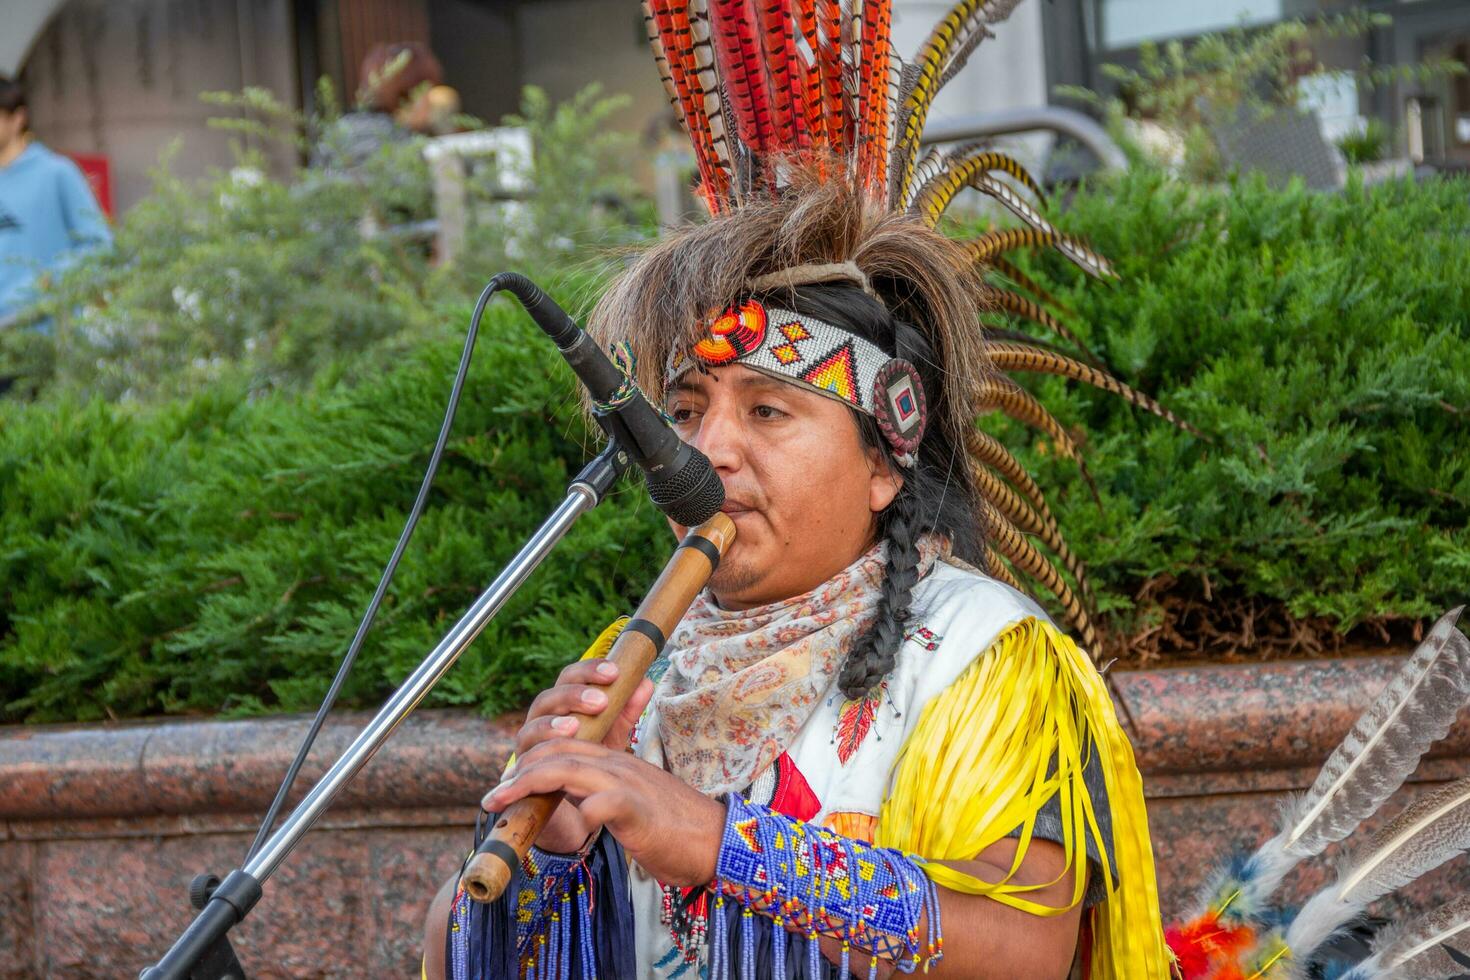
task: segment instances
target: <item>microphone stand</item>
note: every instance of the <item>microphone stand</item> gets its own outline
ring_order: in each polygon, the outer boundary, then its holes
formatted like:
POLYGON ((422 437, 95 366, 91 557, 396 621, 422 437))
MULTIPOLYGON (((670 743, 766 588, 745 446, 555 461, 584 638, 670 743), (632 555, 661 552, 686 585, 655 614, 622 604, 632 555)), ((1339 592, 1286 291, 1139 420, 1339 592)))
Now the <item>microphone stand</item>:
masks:
POLYGON ((227 932, 246 916, 262 895, 262 886, 338 794, 433 687, 582 514, 596 507, 629 464, 628 455, 611 442, 568 486, 566 497, 486 590, 390 698, 334 764, 245 865, 230 872, 222 882, 212 876, 199 876, 190 887, 191 899, 200 912, 163 958, 140 973, 139 980, 244 980, 245 976, 231 947, 227 932))

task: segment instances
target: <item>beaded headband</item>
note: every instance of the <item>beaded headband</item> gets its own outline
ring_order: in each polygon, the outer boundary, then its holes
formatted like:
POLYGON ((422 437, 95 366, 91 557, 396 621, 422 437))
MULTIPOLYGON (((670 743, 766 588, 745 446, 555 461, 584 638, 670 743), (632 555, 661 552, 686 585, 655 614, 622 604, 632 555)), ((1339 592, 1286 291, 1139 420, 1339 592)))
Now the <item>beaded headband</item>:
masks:
POLYGON ((739 364, 837 400, 875 418, 900 465, 910 467, 927 423, 927 403, 917 368, 901 358, 892 357, 875 344, 844 329, 809 316, 749 299, 724 311, 711 324, 708 335, 686 350, 677 348, 670 357, 665 378, 668 387, 689 370, 739 364))

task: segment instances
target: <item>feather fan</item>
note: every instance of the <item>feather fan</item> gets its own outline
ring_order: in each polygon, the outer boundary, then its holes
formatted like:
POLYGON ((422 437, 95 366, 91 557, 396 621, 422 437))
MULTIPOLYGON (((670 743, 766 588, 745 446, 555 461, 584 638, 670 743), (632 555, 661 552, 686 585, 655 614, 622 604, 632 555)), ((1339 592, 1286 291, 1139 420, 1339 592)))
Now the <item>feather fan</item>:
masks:
POLYGON ((1344 974, 1339 980, 1443 980, 1468 974, 1465 951, 1470 949, 1470 896, 1463 896, 1428 913, 1386 929, 1375 942, 1372 955, 1344 974), (1463 957, 1457 962, 1450 951, 1463 957))
POLYGON ((1286 931, 1285 940, 1300 971, 1320 945, 1363 912, 1367 906, 1470 849, 1470 777, 1445 786, 1410 805, 1375 836, 1343 866, 1336 881, 1309 899, 1286 931))
POLYGON ((1347 837, 1363 819, 1375 812, 1412 772, 1426 750, 1447 733, 1470 693, 1470 640, 1455 627, 1463 606, 1444 615, 1325 763, 1309 791, 1284 811, 1281 831, 1251 856, 1237 882, 1225 886, 1239 893, 1242 911, 1270 897, 1284 876, 1300 860, 1319 854, 1327 845, 1347 837))

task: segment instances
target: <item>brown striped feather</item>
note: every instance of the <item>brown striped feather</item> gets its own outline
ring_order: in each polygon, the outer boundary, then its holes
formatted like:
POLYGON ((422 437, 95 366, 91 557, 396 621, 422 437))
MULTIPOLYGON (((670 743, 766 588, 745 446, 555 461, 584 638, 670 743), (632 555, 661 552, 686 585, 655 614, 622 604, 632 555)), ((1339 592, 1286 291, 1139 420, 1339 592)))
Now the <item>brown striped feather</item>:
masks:
POLYGON ((1203 437, 1200 431, 1151 398, 1105 372, 1060 354, 1027 345, 1002 342, 986 344, 987 352, 998 370, 1008 373, 1015 372, 1051 374, 1088 384, 1120 397, 1132 405, 1147 411, 1196 436, 1203 437))
POLYGON ((1099 278, 1118 278, 1107 260, 1080 242, 1062 234, 1053 226, 1028 202, 1008 186, 986 174, 977 174, 969 185, 995 199, 1023 221, 1037 231, 1055 236, 1054 248, 1089 274, 1099 278))
POLYGON ((995 438, 973 426, 966 428, 965 441, 966 449, 972 459, 998 473, 1012 485, 1041 517, 1044 521, 1055 527, 1056 522, 1040 488, 1016 458, 995 438))
POLYGON ((1080 634, 1083 646, 1091 658, 1096 659, 1097 635, 1088 611, 1056 568, 1042 556, 1025 536, 990 504, 982 501, 983 518, 989 535, 989 545, 1020 571, 1034 579, 1048 592, 1056 598, 1064 613, 1067 623, 1080 634))
POLYGON ((1055 523, 1046 521, 996 475, 983 466, 974 466, 973 475, 979 493, 1004 517, 1024 533, 1034 535, 1059 559, 1077 584, 1084 603, 1090 607, 1093 602, 1085 576, 1085 568, 1066 543, 1055 523))
POLYGON ((987 287, 985 297, 993 306, 1044 326, 1078 349, 1087 352, 1087 348, 1071 329, 1036 303, 1010 290, 987 287))
POLYGON ((961 190, 973 185, 978 177, 998 171, 1006 173, 1044 202, 1044 192, 1022 165, 1010 155, 990 150, 982 150, 949 162, 941 173, 919 189, 912 209, 923 215, 931 227, 935 225, 961 190))
POLYGON ((995 550, 987 546, 985 550, 985 573, 992 578, 1002 582, 1019 592, 1029 595, 1028 591, 1018 581, 1003 560, 995 550))

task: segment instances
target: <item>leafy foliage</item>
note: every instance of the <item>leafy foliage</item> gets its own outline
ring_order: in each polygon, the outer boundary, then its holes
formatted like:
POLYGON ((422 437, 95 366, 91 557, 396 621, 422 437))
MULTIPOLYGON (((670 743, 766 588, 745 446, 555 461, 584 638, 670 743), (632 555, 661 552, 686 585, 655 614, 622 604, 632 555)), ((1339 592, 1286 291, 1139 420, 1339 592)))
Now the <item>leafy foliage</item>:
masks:
MULTIPOLYGON (((1140 45, 1137 69, 1105 63, 1100 70, 1116 89, 1117 95, 1103 95, 1081 87, 1062 86, 1058 93, 1091 105, 1105 115, 1115 136, 1135 160, 1159 163, 1173 148, 1154 148, 1124 121, 1146 121, 1160 126, 1183 153, 1178 165, 1183 175, 1199 181, 1219 180, 1226 174, 1211 131, 1211 119, 1230 119, 1240 114, 1259 119, 1277 113, 1295 111, 1299 101, 1298 78, 1329 70, 1317 60, 1313 45, 1329 39, 1359 37, 1392 21, 1385 13, 1357 10, 1311 19, 1287 19, 1257 30, 1241 26, 1224 32, 1207 34, 1189 43, 1173 39, 1161 45, 1148 40, 1140 45)), ((1465 73, 1467 66, 1441 56, 1413 66, 1377 66, 1366 63, 1351 71, 1361 86, 1374 87, 1405 80, 1424 85, 1437 79, 1465 73)))
POLYGON ((1088 563, 1110 620, 1115 653, 1266 648, 1312 649, 1357 624, 1382 630, 1464 601, 1470 578, 1470 376, 1470 197, 1465 180, 1393 183, 1320 196, 1296 186, 1274 192, 1257 180, 1204 192, 1142 170, 1078 197, 1064 222, 1114 259, 1123 280, 1113 287, 1086 286, 1060 260, 1041 255, 1022 265, 1076 311, 1082 339, 1126 380, 1187 417, 1212 437, 1204 443, 1101 394, 1047 378, 1035 386, 1045 403, 1090 443, 1085 450, 1103 500, 1096 505, 1073 466, 1011 424, 991 423, 1057 494, 1058 520, 1088 563))
MULTIPOLYGON (((52 406, 0 406, 0 596, 0 719, 63 720, 169 712, 303 710, 315 706, 350 638, 417 489, 454 371, 456 346, 435 341, 390 373, 359 386, 321 385, 297 397, 279 394, 249 400, 238 383, 151 408, 65 400, 52 406)), ((369 702, 405 677, 560 498, 588 454, 571 378, 527 321, 502 299, 487 313, 476 361, 430 505, 343 698, 369 702)), ((669 546, 641 492, 627 490, 584 519, 498 616, 434 695, 436 702, 503 710, 522 702, 583 643, 590 623, 603 623, 641 597, 669 546)))
MULTIPOLYGON (((464 258, 451 267, 434 266, 427 237, 412 230, 434 216, 429 177, 419 138, 386 143, 376 155, 350 170, 307 168, 285 180, 274 179, 260 152, 238 148, 236 166, 196 183, 171 174, 168 154, 155 172, 153 192, 128 212, 115 231, 115 247, 77 264, 33 311, 50 321, 46 331, 14 330, 0 334, 0 376, 19 376, 14 393, 35 398, 55 393, 143 401, 191 394, 218 384, 242 384, 251 393, 302 388, 325 369, 367 378, 433 336, 441 304, 470 301, 490 276, 505 269, 590 264, 590 248, 636 237, 652 226, 649 216, 629 206, 610 212, 595 202, 628 199, 627 137, 607 130, 606 118, 622 104, 591 87, 565 104, 553 104, 540 90, 528 89, 516 125, 526 129, 534 152, 526 167, 532 201, 507 208, 495 189, 471 181, 465 208, 485 219, 473 222, 464 258), (550 194, 557 204, 535 203, 550 194)), ((300 114, 261 89, 207 94, 204 100, 230 114, 211 122, 259 142, 276 141, 298 154, 331 142, 337 110, 330 86, 323 86, 318 114, 300 114)))

